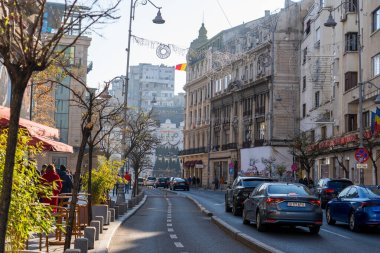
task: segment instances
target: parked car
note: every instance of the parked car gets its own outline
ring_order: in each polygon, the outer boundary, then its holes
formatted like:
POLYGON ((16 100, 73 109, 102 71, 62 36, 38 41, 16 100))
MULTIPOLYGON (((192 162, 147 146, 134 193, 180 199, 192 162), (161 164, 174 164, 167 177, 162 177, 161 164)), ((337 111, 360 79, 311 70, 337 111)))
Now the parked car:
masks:
POLYGON ((233 215, 240 215, 243 208, 243 202, 255 188, 257 186, 264 182, 270 182, 274 181, 274 179, 263 177, 246 177, 238 176, 234 181, 231 186, 227 187, 225 195, 225 212, 231 212, 232 210, 233 215))
POLYGON ((352 231, 359 231, 362 226, 375 226, 380 227, 380 186, 362 186, 352 185, 341 191, 337 198, 335 198, 328 202, 326 208, 326 220, 328 224, 333 225, 337 221, 349 224, 349 229, 352 231))
POLYGON ((155 177, 150 176, 146 178, 145 182, 145 186, 153 186, 156 180, 156 177, 155 177))
POLYGON ((157 178, 154 184, 154 188, 162 187, 164 188, 168 188, 168 184, 169 182, 167 177, 159 177, 161 178, 157 178))
POLYGON ((269 182, 262 184, 258 187, 250 194, 249 198, 245 200, 242 216, 243 220, 243 224, 255 223, 258 231, 265 231, 268 225, 279 225, 302 226, 308 227, 311 234, 318 234, 322 224, 323 214, 320 204, 320 200, 314 195, 310 191, 305 185, 297 183, 287 183, 269 182))
POLYGON ((170 184, 170 190, 176 191, 174 190, 180 189, 184 190, 189 191, 189 185, 186 179, 180 178, 175 177, 171 179, 170 184))
POLYGON ((326 206, 327 202, 336 197, 342 190, 348 186, 353 185, 352 181, 348 179, 337 179, 327 178, 323 178, 319 180, 314 192, 320 199, 321 203, 321 207, 324 209, 326 206))

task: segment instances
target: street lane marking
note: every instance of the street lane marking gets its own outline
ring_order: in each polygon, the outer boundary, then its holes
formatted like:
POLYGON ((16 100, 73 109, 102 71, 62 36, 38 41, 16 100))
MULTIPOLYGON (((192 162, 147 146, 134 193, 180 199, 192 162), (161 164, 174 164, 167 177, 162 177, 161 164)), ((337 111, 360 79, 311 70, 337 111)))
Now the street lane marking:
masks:
POLYGON ((172 227, 172 224, 170 223, 167 224, 168 227, 172 227))
POLYGON ((173 221, 171 219, 167 219, 167 222, 170 223, 173 221))
POLYGON ((328 233, 330 233, 341 237, 347 239, 352 239, 352 238, 344 236, 345 235, 341 235, 337 233, 324 229, 320 229, 328 233))
POLYGON ((174 232, 174 229, 172 228, 168 228, 168 232, 174 232))
POLYGON ((222 203, 216 203, 213 205, 224 205, 226 203, 224 202, 222 203))
POLYGON ((178 239, 177 235, 175 234, 170 234, 170 238, 173 239, 178 239))
POLYGON ((184 247, 181 242, 174 242, 174 243, 177 248, 183 248, 184 247))

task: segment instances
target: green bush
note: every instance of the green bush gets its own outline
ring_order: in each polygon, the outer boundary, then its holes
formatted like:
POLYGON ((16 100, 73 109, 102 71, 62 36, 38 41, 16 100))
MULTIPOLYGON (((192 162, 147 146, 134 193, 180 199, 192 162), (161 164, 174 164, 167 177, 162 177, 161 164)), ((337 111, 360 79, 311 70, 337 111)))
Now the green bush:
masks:
MULTIPOLYGON (((45 186, 40 183, 41 178, 37 172, 37 163, 30 159, 42 151, 40 146, 35 147, 27 145, 30 140, 25 130, 21 129, 19 132, 18 141, 16 149, 14 170, 12 186, 12 192, 6 236, 7 245, 6 246, 6 251, 13 252, 18 252, 25 248, 25 242, 28 238, 30 232, 45 233, 49 233, 52 231, 53 219, 51 215, 51 208, 39 202, 39 196, 43 195, 48 196, 52 193, 51 187, 45 186)), ((0 134, 0 191, 2 190, 3 184, 3 175, 5 160, 7 141, 7 130, 3 130, 0 134)))
MULTIPOLYGON (((103 156, 98 156, 98 167, 92 170, 91 187, 92 204, 103 204, 107 203, 108 195, 113 188, 116 182, 120 182, 120 178, 118 175, 118 169, 123 165, 123 161, 112 161, 108 160, 103 156)), ((88 174, 83 177, 83 186, 84 190, 88 193, 88 174)))

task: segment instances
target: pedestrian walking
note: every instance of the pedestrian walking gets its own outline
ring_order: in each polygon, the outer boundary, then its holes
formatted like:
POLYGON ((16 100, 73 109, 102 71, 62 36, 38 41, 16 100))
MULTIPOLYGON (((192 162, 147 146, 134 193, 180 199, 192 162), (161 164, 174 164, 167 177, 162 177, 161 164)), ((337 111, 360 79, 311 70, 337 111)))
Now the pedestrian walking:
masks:
POLYGON ((215 190, 219 189, 219 181, 217 177, 215 177, 214 182, 214 188, 215 190))
POLYGON ((127 172, 125 172, 124 179, 126 180, 125 187, 125 193, 129 194, 130 185, 131 181, 131 175, 127 172))

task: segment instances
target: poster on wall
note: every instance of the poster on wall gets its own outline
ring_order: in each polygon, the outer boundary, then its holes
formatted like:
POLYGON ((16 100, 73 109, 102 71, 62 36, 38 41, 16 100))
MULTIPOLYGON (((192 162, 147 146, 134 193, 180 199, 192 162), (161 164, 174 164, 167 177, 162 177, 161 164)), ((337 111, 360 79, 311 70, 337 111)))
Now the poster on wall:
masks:
POLYGON ((291 171, 291 166, 293 162, 293 159, 289 152, 289 148, 285 147, 276 147, 267 146, 263 147, 259 147, 244 149, 240 149, 241 165, 241 170, 238 174, 245 176, 252 176, 256 175, 261 176, 269 176, 269 172, 263 162, 263 159, 272 159, 273 161, 272 175, 276 174, 275 167, 278 165, 283 165, 286 167, 287 171, 291 171))

